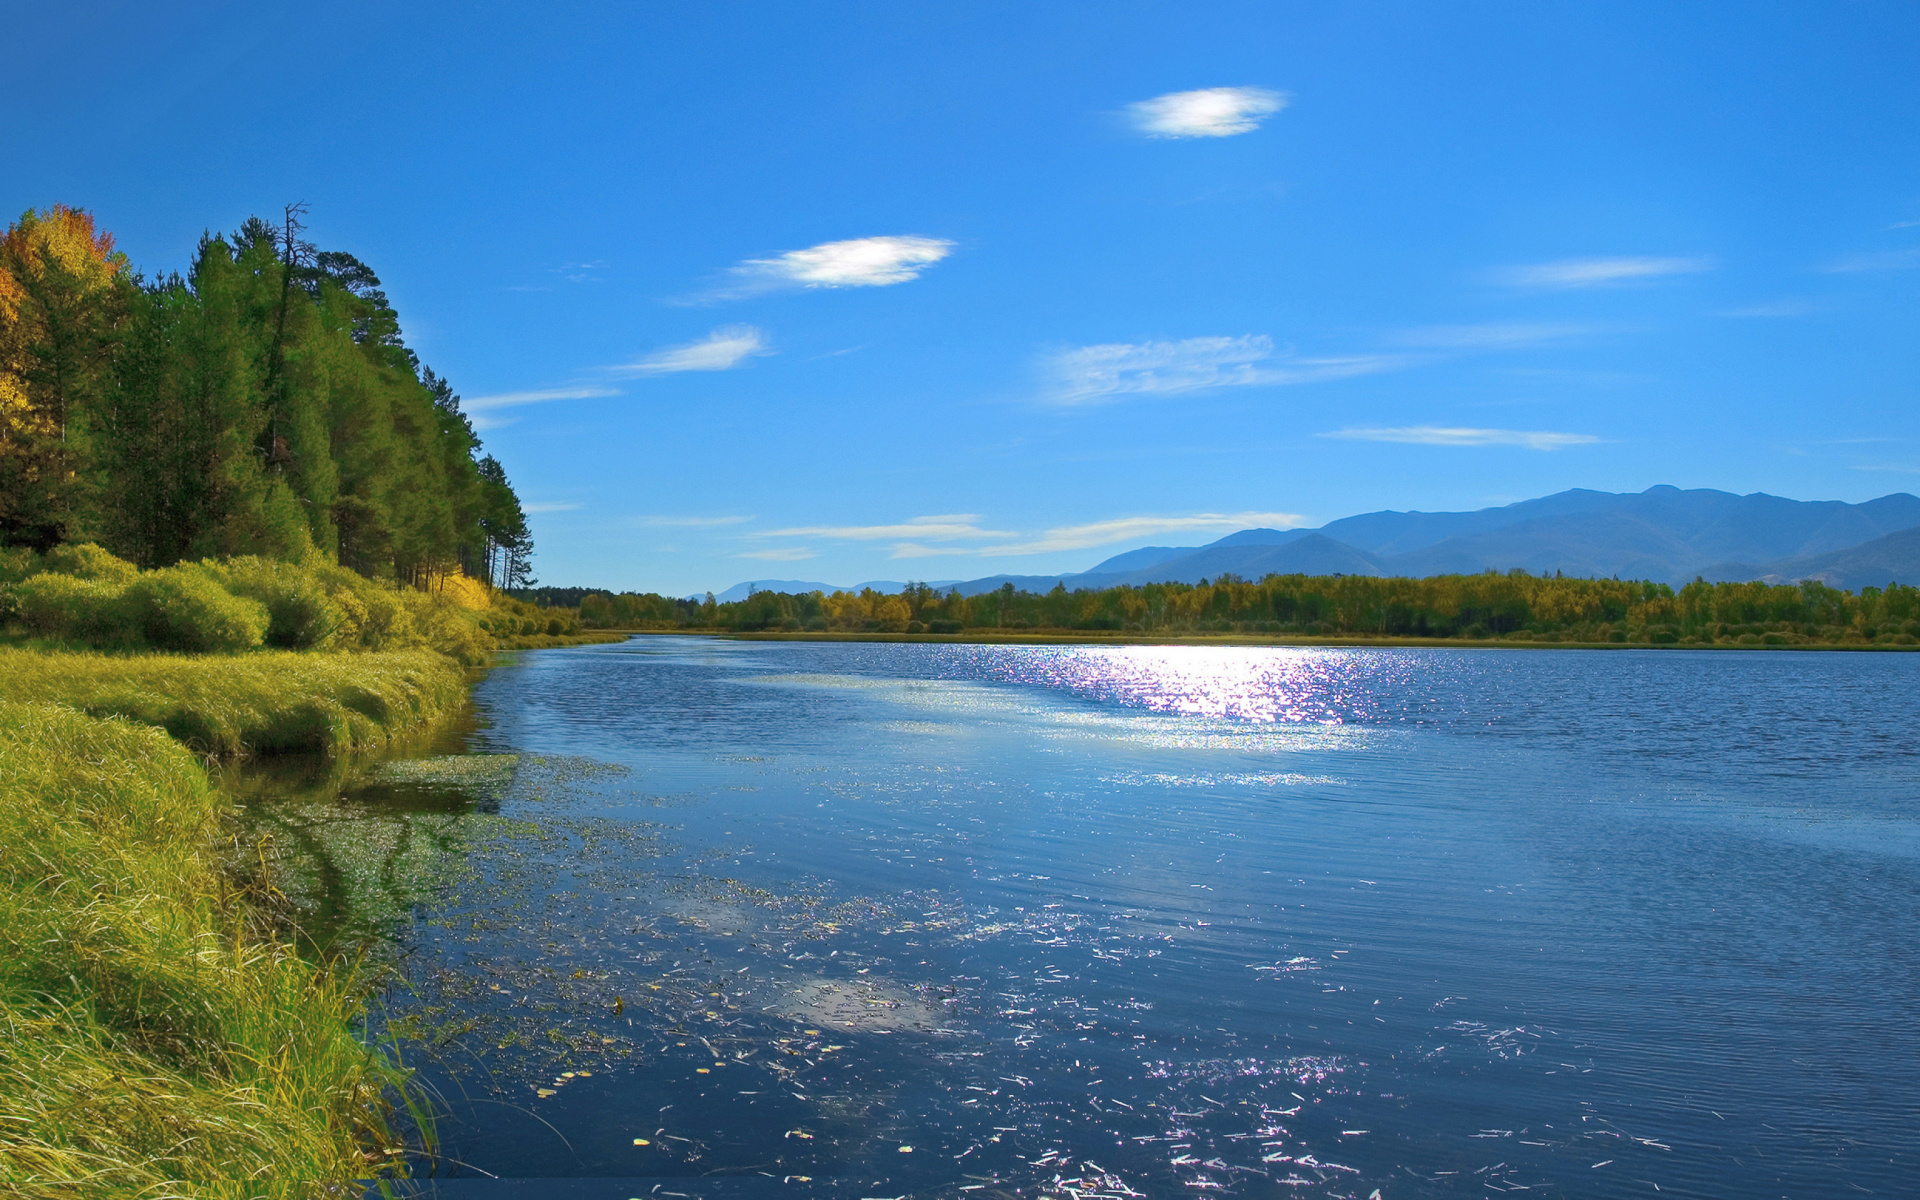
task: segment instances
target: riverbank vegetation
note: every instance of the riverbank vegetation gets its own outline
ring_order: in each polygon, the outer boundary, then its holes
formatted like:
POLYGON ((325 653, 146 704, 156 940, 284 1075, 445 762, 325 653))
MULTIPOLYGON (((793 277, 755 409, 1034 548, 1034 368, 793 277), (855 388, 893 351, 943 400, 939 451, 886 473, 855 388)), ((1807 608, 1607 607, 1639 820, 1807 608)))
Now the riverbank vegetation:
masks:
POLYGON ((262 920, 272 906, 249 888, 227 801, 213 789, 195 756, 159 730, 121 719, 97 719, 57 705, 0 703, 0 1006, 0 1194, 41 1198, 301 1195, 372 1174, 386 1147, 386 1112, 401 1074, 389 1058, 354 1036, 359 984, 351 971, 326 969, 304 960, 262 920))
POLYGON ((1660 583, 1536 576, 1516 572, 1422 578, 1277 575, 1253 582, 1227 577, 1194 585, 1174 583, 1079 591, 1021 592, 1011 586, 969 597, 912 584, 899 593, 760 593, 729 604, 640 594, 587 593, 579 600, 578 617, 586 628, 714 630, 744 632, 1020 635, 1054 633, 1169 636, 1226 635, 1330 639, 1711 646, 1913 646, 1920 640, 1920 589, 1896 584, 1849 593, 1817 583, 1692 583, 1678 589, 1660 583))
POLYGON ((204 235, 186 275, 140 276, 86 212, 60 206, 24 215, 0 236, 0 1024, 0 1196, 339 1195, 395 1163, 385 1122, 405 1073, 357 1034, 368 976, 311 952, 273 879, 274 848, 247 841, 232 798, 209 784, 206 761, 293 749, 339 755, 382 746, 438 721, 464 703, 466 673, 500 649, 583 640, 575 619, 509 598, 499 586, 531 583, 526 518, 499 462, 486 454, 452 387, 406 347, 378 277, 354 256, 307 243, 296 206, 276 225, 253 219, 230 235, 204 235))

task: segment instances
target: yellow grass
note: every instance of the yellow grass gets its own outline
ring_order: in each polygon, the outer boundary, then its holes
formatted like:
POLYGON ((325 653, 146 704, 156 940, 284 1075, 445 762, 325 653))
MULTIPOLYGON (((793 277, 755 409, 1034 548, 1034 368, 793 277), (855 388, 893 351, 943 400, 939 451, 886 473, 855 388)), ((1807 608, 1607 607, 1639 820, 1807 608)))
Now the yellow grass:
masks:
POLYGON ((94 716, 116 716, 161 727, 191 748, 214 756, 285 750, 315 750, 333 753, 380 745, 407 729, 440 718, 465 700, 463 670, 446 656, 427 650, 368 653, 260 652, 242 656, 122 655, 41 652, 0 647, 0 701, 59 703, 94 716))
MULTIPOLYGON (((193 755, 159 730, 120 719, 98 720, 57 704, 0 703, 0 1195, 37 1198, 340 1195, 340 1185, 373 1172, 363 1148, 386 1146, 384 1088, 401 1078, 393 1064, 351 1034, 359 1005, 348 973, 315 966, 249 924, 257 912, 220 863, 232 850, 230 813, 193 755)), ((9 657, 0 667, 8 692, 22 691, 21 663, 9 657)))

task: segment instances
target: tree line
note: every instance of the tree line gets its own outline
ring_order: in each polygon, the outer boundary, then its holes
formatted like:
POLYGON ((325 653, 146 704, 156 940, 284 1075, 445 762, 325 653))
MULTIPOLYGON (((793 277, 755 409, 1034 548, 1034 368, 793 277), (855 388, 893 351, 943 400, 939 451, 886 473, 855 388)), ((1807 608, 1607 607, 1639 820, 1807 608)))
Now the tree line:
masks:
POLYGON ((901 593, 760 593, 729 603, 630 593, 587 593, 578 600, 579 622, 589 628, 876 633, 1093 632, 1152 634, 1260 634, 1330 637, 1693 645, 1760 644, 1915 644, 1920 638, 1920 589, 1897 584, 1850 593, 1813 581, 1791 584, 1694 582, 1677 589, 1663 583, 1537 576, 1518 571, 1419 578, 1273 575, 1254 582, 1226 576, 1210 581, 1034 593, 1005 587, 970 597, 911 583, 901 593))
POLYGON ((204 234, 187 273, 143 277, 82 210, 59 206, 25 213, 0 239, 0 544, 44 551, 63 543, 93 542, 146 569, 189 560, 252 554, 287 561, 318 553, 364 575, 422 585, 455 572, 498 585, 530 583, 531 541, 523 510, 499 462, 486 453, 453 388, 404 344, 398 318, 373 270, 348 253, 319 249, 304 238, 303 206, 290 206, 277 224, 253 217, 232 234, 204 234))

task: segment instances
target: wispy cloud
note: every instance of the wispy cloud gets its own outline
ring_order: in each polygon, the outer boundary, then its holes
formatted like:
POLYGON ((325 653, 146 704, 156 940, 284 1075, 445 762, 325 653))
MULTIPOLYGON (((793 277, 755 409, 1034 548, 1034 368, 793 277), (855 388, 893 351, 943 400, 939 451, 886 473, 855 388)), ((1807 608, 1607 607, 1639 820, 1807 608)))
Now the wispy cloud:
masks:
POLYGON ((764 259, 750 259, 730 269, 721 283, 693 298, 696 302, 740 298, 789 288, 834 288, 890 286, 914 280, 928 268, 949 256, 954 247, 953 241, 914 235, 870 237, 830 242, 764 259))
POLYGON ((816 557, 815 552, 803 547, 789 547, 745 552, 736 555, 735 557, 780 562, 788 562, 799 561, 816 557))
POLYGON ((1307 524, 1307 518, 1291 513, 1247 511, 1236 513, 1203 513, 1180 516, 1147 516, 1119 518, 1077 525, 1057 527, 1015 543, 985 547, 975 552, 981 555, 1021 555, 1079 549, 1168 534, 1228 531, 1254 527, 1291 528, 1307 524))
POLYGON ((500 393, 463 399, 461 406, 464 411, 481 412, 517 406, 560 400, 606 397, 620 394, 618 389, 602 386, 577 386, 561 388, 500 393))
POLYGON ((1128 114, 1136 128, 1150 137, 1163 138, 1226 137, 1254 131, 1265 118, 1283 109, 1290 99, 1285 93, 1257 87, 1218 87, 1166 94, 1128 105, 1128 114))
POLYGON ((1426 426, 1351 428, 1317 434, 1324 438, 1444 446, 1518 446, 1536 450, 1555 450, 1569 446, 1598 443, 1601 439, 1593 435, 1557 432, 1426 426))
POLYGON ((1852 273, 1900 270, 1920 267, 1920 247, 1898 250, 1867 253, 1848 256, 1827 265, 1824 270, 1833 273, 1852 273))
POLYGON ((1851 469, 1863 471, 1884 472, 1890 472, 1906 474, 1920 474, 1920 464, 1878 463, 1854 465, 1851 469))
POLYGON ((1602 286, 1654 279, 1709 270, 1714 263, 1707 257, 1596 257, 1567 259, 1505 268, 1494 273, 1497 280, 1514 286, 1564 289, 1602 286))
POLYGON ((938 541, 996 538, 1018 536, 1009 532, 981 529, 977 523, 980 518, 973 514, 949 514, 911 518, 906 523, 856 526, 808 526, 767 531, 754 536, 773 537, 823 537, 844 540, 885 540, 897 538, 921 538, 938 541))
POLYGON ((1402 331, 1395 339, 1400 344, 1421 348, 1467 350, 1492 350, 1521 347, 1560 340, 1593 332, 1594 326, 1567 323, 1489 322, 1473 324, 1430 326, 1402 331))
POLYGON ((522 512, 529 514, 536 514, 553 513, 577 510, 582 506, 576 503, 552 502, 544 503, 530 503, 522 506, 522 512))
POLYGON ((749 325, 732 325, 717 329, 700 341, 663 349, 634 362, 615 368, 620 372, 640 374, 663 374, 690 371, 724 371, 740 366, 750 358, 773 354, 762 331, 749 325))
POLYGON ((1263 365, 1276 354, 1272 339, 1262 334, 1236 337, 1205 337, 1163 342, 1100 344, 1069 349, 1052 354, 1044 364, 1051 381, 1047 399, 1066 406, 1093 403, 1124 394, 1175 394, 1222 387, 1299 384, 1351 377, 1392 369, 1401 363, 1396 356, 1372 355, 1308 359, 1286 358, 1273 365, 1263 365))
MULTIPOLYGON (((1170 534, 1229 531, 1252 527, 1290 528, 1307 523, 1299 514, 1257 511, 1231 513, 1202 513, 1185 515, 1129 517, 1055 528, 1032 534, 982 528, 975 514, 954 514, 920 517, 899 523, 845 526, 806 526, 756 533, 755 537, 802 537, 860 541, 897 540, 890 550, 892 559, 956 556, 1024 555, 1083 548, 1170 534), (991 545, 965 544, 1004 538, 991 545)), ((744 556, 782 561, 813 556, 811 551, 782 549, 753 552, 744 556)))
POLYGON ((631 518, 634 524, 646 527, 681 527, 694 528, 727 526, 746 523, 756 519, 751 515, 692 516, 644 515, 631 518))

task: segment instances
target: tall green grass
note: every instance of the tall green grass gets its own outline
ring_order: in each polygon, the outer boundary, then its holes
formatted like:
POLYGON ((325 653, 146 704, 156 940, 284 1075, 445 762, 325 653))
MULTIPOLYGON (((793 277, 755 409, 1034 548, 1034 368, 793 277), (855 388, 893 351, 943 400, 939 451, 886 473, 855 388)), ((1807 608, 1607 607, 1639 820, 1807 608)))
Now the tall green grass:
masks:
POLYGON ((262 651, 240 656, 134 655, 42 652, 18 648, 0 648, 0 701, 59 703, 96 717, 121 717, 161 728, 192 749, 212 756, 298 750, 338 753, 382 745, 401 732, 448 714, 465 700, 465 675, 458 662, 429 650, 347 654, 262 651))
MULTIPOLYGON (((359 1007, 350 975, 306 962, 259 924, 259 910, 222 860, 233 852, 231 814, 192 754, 157 729, 50 704, 0 703, 0 1195, 41 1198, 302 1196, 351 1193, 350 1180, 371 1174, 388 1141, 383 1090, 402 1077, 390 1061, 351 1033, 359 1007)), ((0 663, 9 694, 55 686, 65 670, 42 670, 24 682, 36 656, 15 654, 0 663)), ((64 690, 111 691, 106 675, 82 671, 64 690)), ((140 685, 190 676, 176 663, 140 685)), ((234 677, 204 677, 207 688, 232 685, 234 677)), ((224 725, 238 734, 249 722, 235 716, 224 725)))

